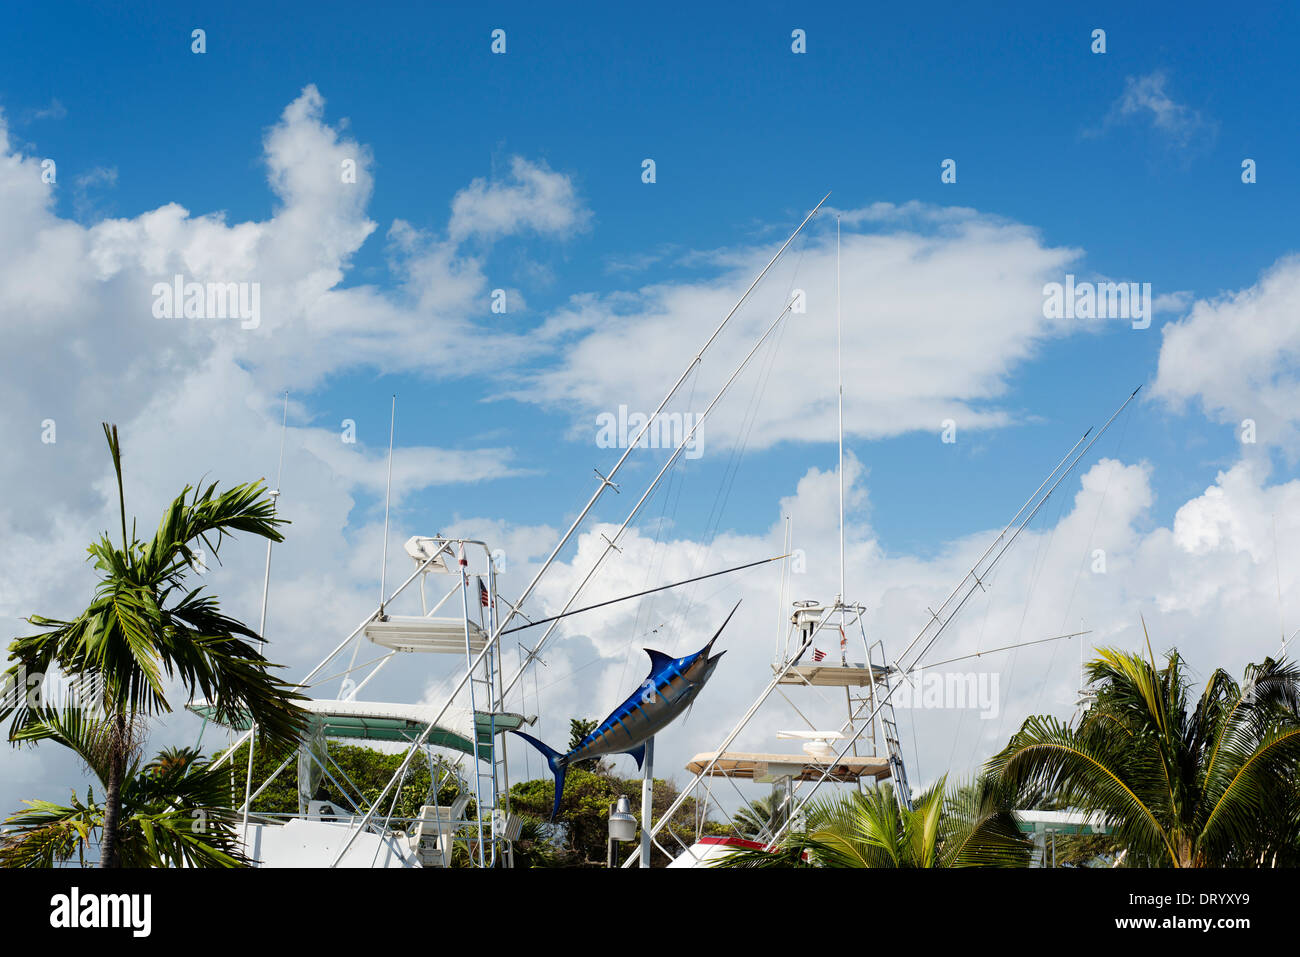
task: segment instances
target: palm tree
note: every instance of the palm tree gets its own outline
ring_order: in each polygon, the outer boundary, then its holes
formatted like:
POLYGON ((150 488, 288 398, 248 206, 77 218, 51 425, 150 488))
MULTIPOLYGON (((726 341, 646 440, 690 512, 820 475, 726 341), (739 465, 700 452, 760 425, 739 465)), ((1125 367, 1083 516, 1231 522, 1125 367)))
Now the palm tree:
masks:
MULTIPOLYGON (((137 759, 129 765, 120 790, 121 807, 117 837, 117 854, 123 867, 235 867, 249 864, 238 841, 236 816, 232 809, 232 780, 227 770, 212 770, 196 749, 168 749, 141 769, 137 759)), ((77 854, 84 865, 85 850, 97 831, 106 836, 107 805, 96 801, 91 788, 83 801, 74 792, 66 806, 44 801, 27 801, 28 809, 5 820, 14 829, 0 838, 0 867, 51 867, 77 854)), ((74 750, 104 785, 110 772, 116 738, 111 722, 92 718, 83 710, 70 708, 59 711, 44 708, 18 734, 23 742, 50 740, 74 750)))
POLYGON ((747 805, 739 809, 731 817, 731 823, 743 838, 751 840, 762 840, 772 832, 776 813, 783 801, 784 796, 775 792, 766 796, 749 801, 747 805))
POLYGON ((717 864, 724 867, 943 868, 979 866, 1025 866, 1030 858, 1031 844, 1023 837, 999 790, 987 779, 949 791, 944 777, 918 797, 912 810, 900 808, 889 784, 824 800, 811 801, 805 809, 807 826, 784 837, 776 848, 732 851, 717 864))
POLYGON ((1087 669, 1096 700, 1074 726, 1048 716, 1031 717, 987 768, 1015 793, 1049 795, 1063 805, 1104 816, 1129 863, 1148 866, 1201 867, 1293 863, 1300 849, 1295 775, 1300 766, 1300 670, 1283 660, 1248 666, 1241 686, 1220 668, 1213 673, 1193 706, 1185 663, 1176 650, 1167 653, 1163 667, 1157 667, 1148 637, 1148 657, 1105 648, 1087 669))
MULTIPOLYGON (((198 691, 213 705, 215 721, 231 724, 251 718, 268 739, 281 742, 295 741, 305 724, 305 712, 295 703, 303 697, 268 671, 273 666, 245 639, 262 640, 258 634, 242 623, 221 614, 216 598, 186 587, 187 574, 199 564, 198 543, 216 558, 224 540, 239 531, 282 542, 273 502, 260 482, 244 484, 218 495, 215 482, 201 491, 188 485, 167 509, 153 538, 146 543, 127 533, 120 447, 116 427, 103 424, 118 481, 122 547, 115 546, 107 533, 88 549, 101 578, 91 605, 71 622, 31 615, 27 620, 45 631, 10 644, 11 674, 49 675, 54 669, 94 680, 106 720, 105 794, 102 867, 119 866, 118 827, 122 789, 137 742, 140 719, 172 710, 162 688, 164 679, 176 677, 192 697, 198 691)), ((40 723, 41 715, 31 701, 13 703, 0 709, 0 721, 13 714, 10 740, 23 741, 23 729, 40 723)))

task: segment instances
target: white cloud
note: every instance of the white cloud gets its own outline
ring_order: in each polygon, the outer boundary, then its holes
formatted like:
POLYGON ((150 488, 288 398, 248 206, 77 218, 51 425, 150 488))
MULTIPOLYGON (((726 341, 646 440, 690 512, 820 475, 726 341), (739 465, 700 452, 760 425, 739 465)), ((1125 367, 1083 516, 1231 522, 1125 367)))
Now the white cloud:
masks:
MULTIPOLYGON (((1011 373, 1046 339, 1074 331, 1069 325, 1043 318, 1042 286, 1079 255, 1077 250, 1048 247, 1027 227, 958 210, 929 211, 926 228, 879 235, 846 232, 843 238, 843 299, 845 420, 856 436, 875 438, 919 430, 938 432, 944 419, 953 418, 961 429, 994 427, 1009 422, 1012 413, 996 406, 1011 373)), ((658 284, 604 296, 581 294, 550 316, 538 337, 556 344, 558 360, 532 375, 511 395, 572 413, 574 436, 595 436, 595 416, 625 404, 633 411, 650 412, 658 404, 667 375, 683 368, 777 247, 716 250, 708 257, 718 273, 699 280, 658 284)), ((707 354, 692 383, 697 414, 798 287, 807 293, 807 313, 790 315, 742 380, 737 393, 747 398, 761 375, 766 383, 757 409, 734 398, 719 405, 701 431, 702 436, 740 434, 748 410, 754 414, 748 444, 759 449, 784 441, 822 441, 834 436, 835 237, 824 228, 787 253, 707 354)))
MULTIPOLYGON (((399 501, 410 492, 431 486, 517 476, 528 472, 510 466, 514 451, 507 448, 462 450, 428 447, 414 448, 395 448, 392 457, 392 488, 394 501, 399 501)), ((386 449, 376 446, 368 454, 354 445, 342 443, 340 432, 315 429, 302 431, 299 440, 302 446, 328 465, 332 472, 352 486, 379 495, 384 494, 388 479, 388 459, 386 449)))
POLYGON ((1130 119, 1150 122, 1153 128, 1165 136, 1176 146, 1185 147, 1197 139, 1207 143, 1214 138, 1217 126, 1188 105, 1175 101, 1167 91, 1168 75, 1158 70, 1145 75, 1125 77, 1125 90, 1112 106, 1110 112, 1104 121, 1106 125, 1121 120, 1130 119))
MULTIPOLYGON (((113 528, 115 505, 99 420, 122 425, 129 510, 147 524, 178 488, 208 472, 228 483, 270 474, 278 458, 280 389, 295 389, 292 423, 312 422, 302 393, 334 374, 369 364, 451 378, 560 349, 563 358, 527 385, 531 399, 584 414, 626 402, 649 410, 667 370, 682 366, 771 249, 720 250, 718 279, 576 298, 528 339, 481 328, 465 317, 488 310, 482 263, 455 240, 577 228, 584 214, 549 170, 526 163, 507 185, 482 182, 459 194, 447 240, 397 221, 386 231, 399 292, 339 285, 359 247, 379 228, 365 215, 374 164, 367 151, 324 123, 321 96, 309 87, 266 135, 264 147, 277 208, 267 221, 236 223, 171 204, 88 228, 58 218, 35 159, 16 154, 0 125, 0 318, 8 347, 0 359, 0 483, 0 618, 12 634, 26 633, 25 614, 65 615, 83 606, 92 582, 83 547, 100 529, 113 528), (228 326, 152 320, 150 284, 172 275, 262 282, 264 326, 246 333, 228 326), (58 420, 58 443, 39 442, 44 418, 58 420), (357 159, 358 183, 338 182, 339 165, 357 159)), ((1277 607, 1269 533, 1276 514, 1285 613, 1300 579, 1300 483, 1266 486, 1265 475, 1241 464, 1179 510, 1170 528, 1151 527, 1151 467, 1105 460, 1084 473, 1060 521, 1031 529, 942 645, 945 656, 1091 626, 1091 642, 1136 643, 1143 612, 1159 648, 1177 643, 1199 668, 1239 666, 1276 648, 1277 607), (1106 549, 1107 573, 1091 572, 1094 549, 1106 549)), ((1012 414, 996 405, 1010 375, 1044 339, 1069 332, 1042 319, 1041 291, 1079 252, 1048 247, 1028 228, 968 212, 907 206, 863 212, 861 222, 916 220, 910 232, 845 235, 846 419, 866 437, 933 428, 950 415, 963 427, 998 424, 1012 414)), ((646 666, 642 645, 680 652, 703 643, 738 597, 745 601, 722 642, 729 655, 689 720, 664 734, 658 767, 675 774, 690 754, 713 746, 770 674, 779 570, 773 566, 593 613, 565 625, 522 706, 543 715, 543 736, 563 744, 569 716, 600 717, 632 689, 646 666)), ((281 514, 294 524, 276 552, 268 625, 271 655, 301 674, 374 607, 383 523, 357 503, 382 489, 382 444, 371 437, 344 447, 333 428, 294 424, 286 444, 281 514)), ((779 553, 786 513, 810 564, 786 598, 829 597, 838 589, 836 476, 813 468, 773 508, 764 534, 721 533, 709 543, 635 529, 584 599, 592 601, 779 553)), ((1237 413, 1259 399, 1229 382, 1234 369, 1283 379, 1286 368, 1263 342, 1295 343, 1281 319, 1294 302, 1295 268, 1281 264, 1251 293, 1195 307, 1185 321, 1167 326, 1158 387, 1237 413), (1228 371, 1205 367, 1223 354, 1228 371)), ((772 363, 769 390, 753 432, 756 445, 834 435, 833 387, 807 356, 832 354, 834 245, 825 233, 811 237, 800 265, 775 278, 720 351, 750 340, 792 286, 809 290, 809 314, 794 318, 772 363)), ((897 653, 988 542, 991 531, 945 543, 934 557, 888 553, 869 525, 871 499, 864 469, 850 456, 849 589, 869 607, 868 631, 897 653)), ((978 663, 1003 675, 1002 723, 929 711, 903 717, 903 733, 921 754, 919 779, 980 763, 1030 710, 1071 709, 1076 678, 1073 646, 1048 646, 978 663)), ((453 498, 432 518, 397 497, 389 539, 389 587, 412 569, 399 544, 410 534, 474 534, 505 549, 504 592, 516 595, 554 544, 556 529, 458 515, 453 498)), ((518 473, 508 449, 402 448, 394 461, 397 491, 518 473)), ((260 609, 263 542, 235 541, 206 578, 232 616, 254 622, 260 609)), ((0 812, 31 795, 61 799, 69 771, 55 758, 0 753, 0 812)), ((538 591, 534 612, 556 612, 612 527, 588 527, 538 591)), ((442 686, 433 661, 389 670, 372 688, 375 696, 414 701, 442 686)), ((178 714, 155 723, 153 745, 193 741, 198 723, 178 714)), ((801 725, 787 709, 761 719, 742 743, 771 747, 776 729, 801 725)), ((720 357, 702 372, 701 395, 732 359, 720 357)), ((833 721, 842 701, 813 698, 833 721)), ((717 433, 733 433, 740 413, 728 412, 717 433)))
POLYGON ((32 115, 36 119, 63 119, 68 115, 66 107, 56 98, 52 98, 48 107, 36 110, 32 115))
MULTIPOLYGON (((337 633, 339 623, 365 615, 377 595, 381 530, 372 510, 386 480, 381 440, 363 427, 356 446, 342 443, 336 426, 314 427, 310 391, 331 376, 368 365, 452 377, 473 375, 528 351, 527 340, 474 322, 476 301, 487 316, 488 291, 478 260, 451 243, 412 242, 394 262, 398 291, 339 287, 356 252, 378 226, 365 215, 373 184, 371 152, 324 122, 324 98, 309 86, 267 131, 262 146, 276 209, 265 220, 233 223, 221 212, 194 213, 174 203, 86 227, 55 214, 55 186, 41 181, 40 159, 17 151, 0 116, 0 324, 7 343, 0 360, 0 486, 6 490, 0 509, 0 620, 9 636, 31 633, 27 614, 70 615, 85 604, 95 579, 85 560, 85 544, 116 523, 116 502, 100 420, 119 423, 124 447, 127 506, 147 534, 163 505, 185 485, 205 477, 228 484, 273 475, 280 447, 280 390, 294 391, 279 513, 292 522, 288 539, 274 550, 276 573, 268 622, 271 655, 300 672, 337 633), (263 325, 244 331, 235 322, 156 319, 152 313, 152 286, 179 273, 194 281, 259 282, 263 325), (356 160, 357 182, 343 182, 343 161, 356 160), (47 419, 54 421, 55 442, 41 441, 47 419)), ((421 516, 409 516, 402 497, 418 489, 521 474, 508 447, 446 448, 404 445, 394 455, 394 527, 429 534, 421 516)), ((260 609, 263 542, 234 541, 205 578, 230 615, 256 623, 260 609)), ((8 813, 22 797, 62 798, 68 762, 0 752, 0 812, 8 813)), ((155 723, 152 744, 192 743, 199 724, 180 712, 155 723)), ((390 536, 390 561, 401 566, 400 535, 390 536)), ((564 177, 548 172, 543 181, 553 191, 564 177)))
MULTIPOLYGON (((932 662, 983 651, 987 654, 943 669, 996 674, 1001 698, 996 719, 950 710, 898 711, 914 785, 951 769, 958 774, 976 769, 1033 712, 1071 716, 1078 695, 1080 655, 1105 644, 1144 652, 1143 616, 1157 654, 1176 645, 1201 679, 1219 665, 1239 674, 1244 663, 1275 653, 1280 642, 1271 522, 1276 513, 1284 612, 1294 618, 1300 560, 1300 480, 1267 487, 1262 474, 1243 463, 1219 475, 1215 485, 1180 508, 1172 527, 1151 527, 1151 467, 1103 459, 1081 474, 1059 520, 1032 525, 926 658, 932 662), (990 649, 1085 629, 1087 637, 990 654, 990 649), (1104 571, 1097 571, 1097 549, 1104 550, 1104 571)), ((678 654, 694 649, 712 633, 738 597, 745 601, 718 646, 728 651, 715 680, 697 701, 691 720, 660 735, 658 765, 683 783, 682 765, 696 752, 713 749, 770 677, 776 626, 790 611, 777 609, 779 571, 775 566, 570 618, 544 656, 549 667, 539 670, 540 703, 527 699, 528 711, 542 709, 542 737, 562 744, 569 716, 601 718, 635 687, 646 667, 643 645, 678 654)), ((866 604, 868 639, 884 638, 889 654, 898 655, 997 533, 991 529, 950 542, 929 560, 883 550, 862 513, 851 511, 847 542, 849 596, 866 604)), ((721 535, 712 544, 629 533, 580 605, 645 588, 651 567, 656 585, 779 552, 783 525, 777 519, 764 535, 721 535)), ((793 576, 786 597, 830 599, 838 590, 836 482, 833 474, 811 469, 778 513, 797 513, 795 546, 807 551, 807 574, 793 576)), ((543 607, 553 614, 599 551, 613 526, 598 526, 583 534, 575 559, 556 569, 542 588, 543 607)), ((806 726, 792 707, 775 694, 734 746, 738 750, 780 750, 775 731, 806 726)), ((843 717, 844 699, 823 689, 787 692, 795 705, 820 726, 837 727, 843 717)), ((860 473, 854 465, 851 494, 866 496, 860 473)), ((860 637, 852 634, 851 655, 861 661, 860 637)))
POLYGON ((491 239, 527 231, 561 235, 584 229, 590 216, 578 199, 572 183, 568 177, 550 170, 545 163, 534 163, 522 157, 512 157, 509 183, 476 179, 453 198, 449 234, 454 242, 474 236, 491 239))
POLYGON ((1169 313, 1183 313, 1194 299, 1193 292, 1185 290, 1172 291, 1174 292, 1164 293, 1156 296, 1153 303, 1153 311, 1158 314, 1169 313))
POLYGON ((1300 309, 1300 258, 1286 257, 1273 264, 1252 287, 1196 302, 1184 319, 1165 324, 1153 394, 1177 408, 1195 400, 1210 418, 1239 428, 1246 418, 1255 420, 1257 443, 1266 446, 1281 446, 1295 454, 1300 448, 1300 325, 1294 320, 1300 309))

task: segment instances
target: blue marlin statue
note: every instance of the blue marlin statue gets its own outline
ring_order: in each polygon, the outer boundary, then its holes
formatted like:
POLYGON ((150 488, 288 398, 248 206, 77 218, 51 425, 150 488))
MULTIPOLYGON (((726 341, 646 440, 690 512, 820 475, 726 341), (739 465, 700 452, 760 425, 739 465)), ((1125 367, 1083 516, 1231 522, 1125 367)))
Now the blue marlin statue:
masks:
POLYGON ((644 649, 651 658, 651 671, 638 688, 572 751, 563 755, 527 733, 513 731, 543 753, 555 778, 555 798, 551 820, 555 819, 560 807, 568 767, 576 762, 605 755, 625 753, 634 757, 639 769, 643 763, 647 741, 683 713, 691 704, 711 676, 724 652, 712 656, 708 653, 739 606, 738 602, 711 640, 701 650, 682 658, 674 658, 653 649, 644 649))

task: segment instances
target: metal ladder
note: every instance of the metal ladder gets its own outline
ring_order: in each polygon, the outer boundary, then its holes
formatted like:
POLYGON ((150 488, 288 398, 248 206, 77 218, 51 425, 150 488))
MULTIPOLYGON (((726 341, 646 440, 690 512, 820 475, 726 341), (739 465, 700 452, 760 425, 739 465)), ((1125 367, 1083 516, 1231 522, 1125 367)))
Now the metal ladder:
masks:
MULTIPOLYGON (((518 831, 518 825, 510 817, 509 783, 507 748, 497 735, 496 716, 505 713, 503 679, 498 645, 492 646, 478 668, 471 671, 469 686, 474 723, 474 777, 478 827, 476 837, 481 836, 485 851, 482 862, 485 867, 496 867, 501 860, 509 868, 514 864, 512 831, 518 831), (486 771, 480 757, 488 757, 486 771), (505 807, 501 808, 503 794, 505 807)), ((488 576, 489 607, 494 610, 488 614, 485 629, 490 635, 496 626, 495 578, 488 576)), ((479 596, 476 588, 474 606, 479 606, 479 596)), ((467 647, 467 661, 472 663, 472 655, 467 647)))
POLYGON ((471 671, 469 686, 474 738, 473 771, 476 813, 479 826, 476 832, 476 838, 481 835, 483 846, 482 864, 489 867, 496 864, 497 846, 493 829, 493 814, 498 804, 500 780, 499 768, 503 769, 505 747, 497 747, 495 717, 501 710, 497 699, 498 671, 496 664, 496 652, 494 647, 476 670, 471 671), (480 722, 480 714, 487 720, 480 722))
MULTIPOLYGON (((910 789, 907 778, 892 696, 888 696, 891 671, 884 649, 882 640, 877 640, 868 648, 868 666, 873 677, 870 683, 868 697, 860 700, 859 714, 876 712, 885 741, 891 779, 895 796, 900 806, 908 810, 912 809, 910 789), (886 673, 885 685, 877 686, 874 677, 877 667, 886 673), (877 691, 878 686, 883 693, 878 698, 877 691)), ((874 723, 870 730, 873 744, 877 743, 874 723)))
MULTIPOLYGON (((503 851, 505 867, 514 867, 514 855, 513 838, 508 831, 512 829, 511 800, 509 787, 508 750, 502 736, 493 735, 493 815, 494 860, 499 848, 503 851)), ((503 678, 502 669, 494 664, 499 662, 499 652, 494 649, 493 657, 496 680, 495 704, 492 713, 504 712, 503 678)))

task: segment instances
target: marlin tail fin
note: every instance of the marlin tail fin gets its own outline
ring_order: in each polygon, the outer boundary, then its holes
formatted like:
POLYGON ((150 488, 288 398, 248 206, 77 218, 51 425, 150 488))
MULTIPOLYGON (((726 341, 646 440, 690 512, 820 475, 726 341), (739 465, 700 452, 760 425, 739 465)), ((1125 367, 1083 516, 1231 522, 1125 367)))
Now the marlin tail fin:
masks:
POLYGON ((565 779, 568 765, 563 755, 557 752, 544 743, 528 734, 514 729, 513 733, 524 739, 536 748, 546 759, 549 767, 555 778, 555 795, 551 821, 553 822, 558 814, 563 795, 565 779))

